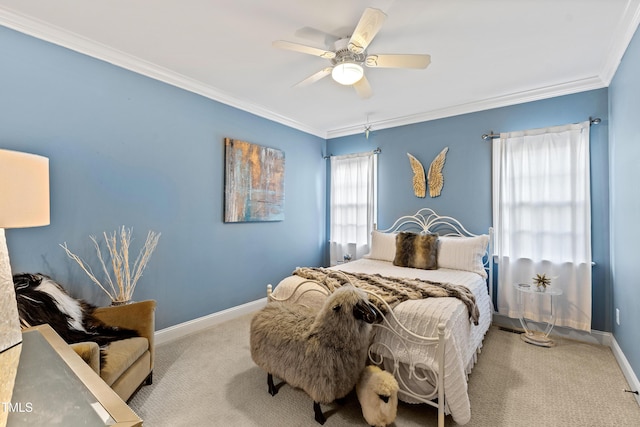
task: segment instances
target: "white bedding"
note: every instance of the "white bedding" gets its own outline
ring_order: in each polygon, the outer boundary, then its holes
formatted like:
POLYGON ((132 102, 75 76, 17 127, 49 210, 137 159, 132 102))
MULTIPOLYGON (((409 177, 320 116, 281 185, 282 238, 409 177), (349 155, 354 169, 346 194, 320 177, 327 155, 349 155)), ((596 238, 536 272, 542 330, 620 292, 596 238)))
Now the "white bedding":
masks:
MULTIPOLYGON (((425 270, 393 266, 392 262, 370 259, 362 259, 339 265, 331 269, 371 274, 377 273, 384 276, 414 278, 464 285, 474 293, 480 314, 478 326, 472 324, 466 307, 463 302, 453 297, 405 301, 394 308, 394 313, 402 324, 412 331, 424 336, 437 336, 437 324, 444 322, 446 326, 445 331, 445 369, 444 386, 447 409, 457 424, 467 424, 470 419, 470 403, 467 391, 467 376, 475 364, 477 352, 482 345, 482 341, 491 323, 492 307, 485 280, 477 273, 451 269, 425 270)), ((435 346, 412 346, 409 353, 399 355, 401 363, 409 363, 410 356, 414 361, 432 367, 435 359, 435 346)), ((277 298, 285 298, 291 295, 296 286, 306 279, 296 276, 289 276, 281 281, 274 290, 273 296, 277 298)), ((374 341, 384 343, 394 348, 400 348, 398 338, 389 332, 377 328, 374 341)), ((299 302, 313 306, 321 305, 325 295, 315 292, 304 294, 299 302)), ((312 284, 305 284, 298 292, 317 286, 312 284)), ((428 392, 422 385, 419 391, 428 392)), ((412 383, 409 387, 418 387, 412 383)))

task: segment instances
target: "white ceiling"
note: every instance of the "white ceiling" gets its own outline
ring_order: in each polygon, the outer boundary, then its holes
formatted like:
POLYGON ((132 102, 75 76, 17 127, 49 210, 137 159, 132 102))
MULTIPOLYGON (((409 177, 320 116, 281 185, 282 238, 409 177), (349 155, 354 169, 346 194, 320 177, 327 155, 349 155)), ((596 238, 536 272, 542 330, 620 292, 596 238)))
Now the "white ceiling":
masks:
POLYGON ((0 0, 0 24, 118 65, 323 138, 329 138, 362 132, 367 121, 374 130, 608 86, 623 54, 640 21, 640 0, 247 0, 0 0), (352 88, 340 86, 328 77, 306 88, 291 87, 329 64, 328 60, 296 52, 274 49, 271 41, 282 39, 324 48, 322 38, 310 38, 298 31, 306 27, 330 34, 349 36, 366 7, 378 7, 389 16, 368 49, 369 53, 430 53, 432 64, 425 70, 365 69, 373 90, 372 98, 361 100, 352 88))

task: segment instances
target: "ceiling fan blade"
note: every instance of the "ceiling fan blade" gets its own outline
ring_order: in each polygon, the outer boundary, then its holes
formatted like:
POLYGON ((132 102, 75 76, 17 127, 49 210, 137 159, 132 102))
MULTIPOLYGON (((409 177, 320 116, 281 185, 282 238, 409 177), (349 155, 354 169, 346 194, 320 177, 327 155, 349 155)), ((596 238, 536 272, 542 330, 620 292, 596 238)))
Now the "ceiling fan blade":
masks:
POLYGON ((298 43, 290 42, 282 40, 277 40, 272 43, 272 46, 277 48, 295 51, 320 57, 324 58, 331 59, 335 57, 335 53, 333 52, 304 45, 298 43))
POLYGON ((409 68, 422 69, 427 67, 431 61, 430 55, 426 54, 381 54, 377 55, 371 55, 367 56, 365 63, 367 67, 382 68, 409 68))
POLYGON ((332 67, 327 67, 294 85, 294 87, 303 87, 311 84, 325 77, 330 74, 331 74, 332 70, 332 67))
POLYGON ((354 88, 356 92, 360 98, 365 99, 370 98, 372 95, 372 89, 365 75, 359 81, 354 84, 353 85, 354 88))
POLYGON ((304 38, 315 43, 321 43, 325 46, 333 46, 335 42, 341 38, 333 34, 328 33, 315 28, 309 27, 303 27, 299 29, 294 33, 297 37, 304 38))
POLYGON ((363 13, 348 43, 348 49, 357 54, 364 52, 382 26, 387 16, 385 13, 378 9, 372 8, 367 8, 363 13))

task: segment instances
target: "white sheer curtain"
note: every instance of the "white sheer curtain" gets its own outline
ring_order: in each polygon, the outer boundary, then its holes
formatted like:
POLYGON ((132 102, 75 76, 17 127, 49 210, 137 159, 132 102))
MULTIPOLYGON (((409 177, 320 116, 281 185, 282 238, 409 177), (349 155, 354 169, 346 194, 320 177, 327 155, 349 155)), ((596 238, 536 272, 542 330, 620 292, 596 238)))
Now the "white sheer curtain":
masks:
MULTIPOLYGON (((549 128, 501 134, 500 139, 493 142, 493 221, 496 232, 495 247, 498 265, 498 313, 517 318, 519 314, 513 283, 532 283, 532 279, 538 272, 552 278, 551 286, 562 289, 563 295, 556 297, 554 311, 557 325, 589 331, 591 326, 591 247, 589 121, 582 123, 549 128)), ((538 321, 545 321, 550 313, 550 298, 524 294, 525 317, 538 321)))
POLYGON ((370 237, 377 215, 376 209, 377 179, 377 154, 371 152, 331 157, 330 236, 330 264, 334 265, 344 260, 345 254, 355 260, 368 253, 370 249, 370 237))

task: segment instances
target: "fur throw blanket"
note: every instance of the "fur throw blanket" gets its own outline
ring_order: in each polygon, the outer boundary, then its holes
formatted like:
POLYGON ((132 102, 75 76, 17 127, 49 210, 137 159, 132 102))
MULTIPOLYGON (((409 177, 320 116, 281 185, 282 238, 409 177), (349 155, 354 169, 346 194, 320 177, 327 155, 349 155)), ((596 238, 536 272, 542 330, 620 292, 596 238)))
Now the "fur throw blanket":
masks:
POLYGON ((84 301, 72 298, 61 286, 48 276, 41 274, 20 273, 13 275, 14 286, 21 326, 26 327, 48 324, 69 344, 81 342, 92 341, 103 347, 114 341, 139 336, 137 332, 132 330, 108 326, 93 316, 93 312, 96 307, 84 301))
MULTIPOLYGON (((467 307, 470 319, 474 324, 478 326, 479 313, 473 293, 466 286, 442 283, 419 279, 412 279, 383 276, 379 274, 349 273, 323 268, 299 267, 292 273, 300 277, 322 283, 332 292, 340 286, 350 283, 355 286, 375 293, 392 307, 404 301, 411 299, 420 299, 432 297, 455 297, 462 301, 467 307)), ((386 308, 375 300, 370 300, 385 314, 386 308)))

